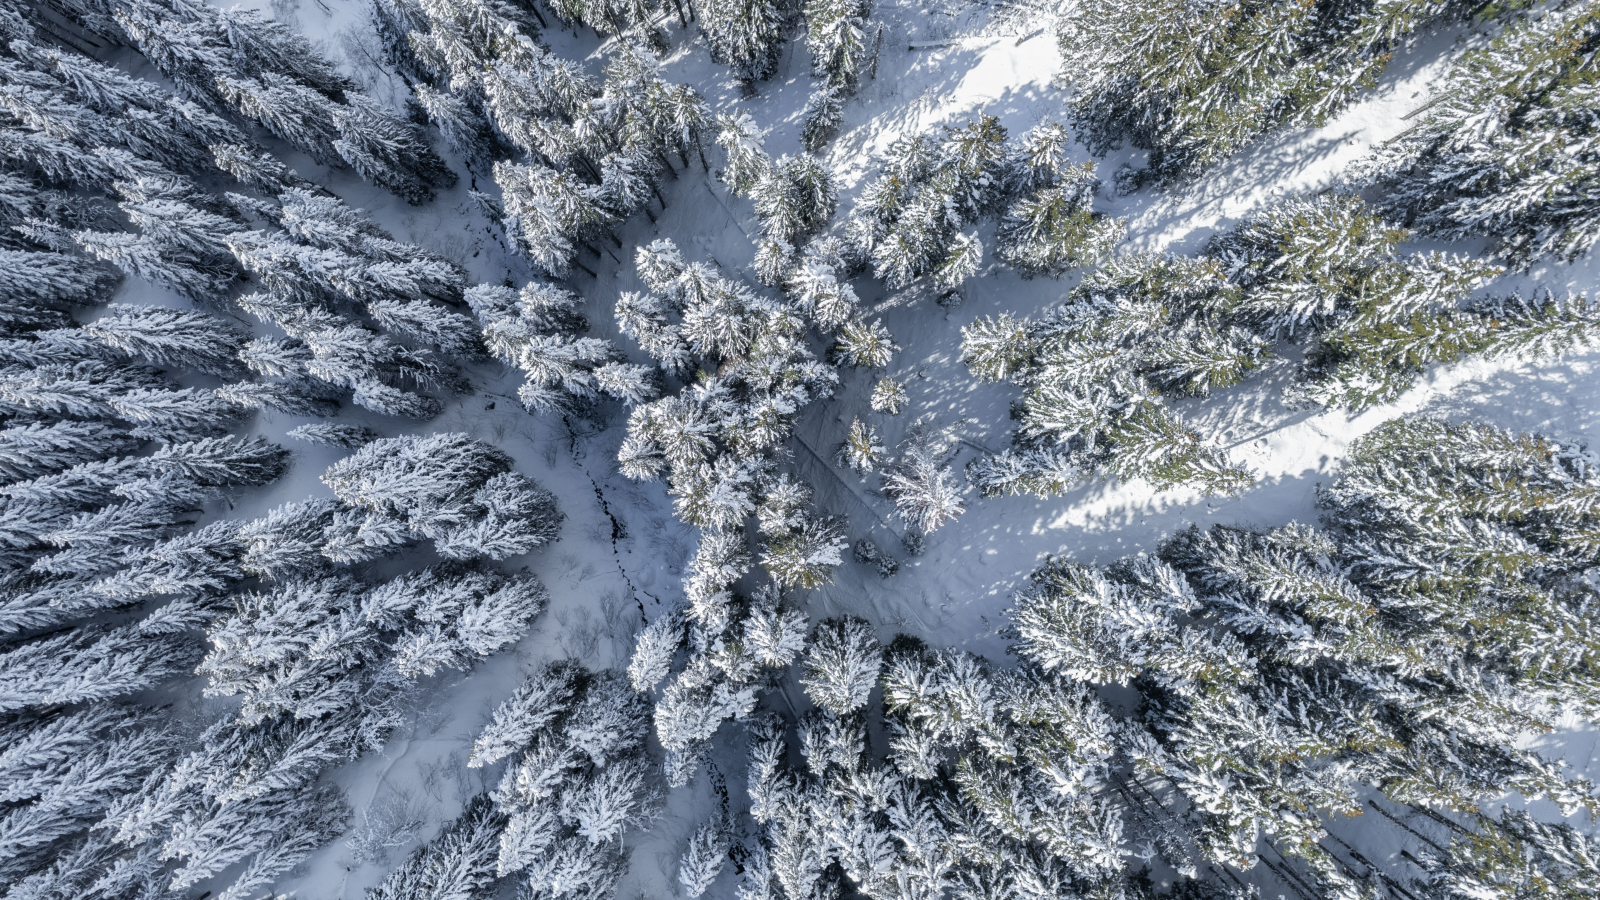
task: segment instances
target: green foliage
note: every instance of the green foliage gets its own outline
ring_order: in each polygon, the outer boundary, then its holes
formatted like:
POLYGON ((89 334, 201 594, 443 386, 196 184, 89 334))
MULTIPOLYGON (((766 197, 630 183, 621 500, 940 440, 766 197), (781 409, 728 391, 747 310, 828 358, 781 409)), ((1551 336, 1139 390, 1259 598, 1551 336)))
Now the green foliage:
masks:
POLYGON ((1396 400, 1431 365, 1478 357, 1529 360, 1591 346, 1600 338, 1600 312, 1584 295, 1472 299, 1473 290, 1504 270, 1481 260, 1435 253, 1398 253, 1406 234, 1354 194, 1327 193, 1280 203, 1213 238, 1199 257, 1131 255, 1111 259, 1085 276, 1060 306, 1037 320, 982 319, 963 329, 962 360, 980 381, 1014 380, 1027 389, 1015 413, 1021 424, 1011 452, 969 466, 969 477, 985 496, 1057 493, 1096 471, 1147 479, 1160 488, 1188 485, 1213 493, 1235 492, 1251 484, 1248 474, 1184 425, 1164 398, 1200 397, 1240 383, 1272 356, 1274 341, 1291 341, 1305 351, 1287 395, 1294 402, 1357 410, 1396 400))
POLYGON ((1236 0, 1205 4, 1171 0, 1134 4, 1105 0, 1088 0, 1067 10, 1057 33, 1064 65, 1060 79, 1073 85, 1072 119, 1093 152, 1102 153, 1125 141, 1151 152, 1148 176, 1163 184, 1186 178, 1220 162, 1262 134, 1279 128, 1319 126, 1376 83, 1394 49, 1425 25, 1476 10, 1477 4, 1458 0, 1361 0, 1346 4, 1236 0))
MULTIPOLYGON (((1361 815, 1366 784, 1375 785, 1396 803, 1439 805, 1466 812, 1509 791, 1553 800, 1567 813, 1597 806, 1595 786, 1527 748, 1527 738, 1571 715, 1594 717, 1600 684, 1597 592, 1589 577, 1600 549, 1591 539, 1600 513, 1600 480, 1575 447, 1477 424, 1417 418, 1391 421, 1355 443, 1338 479, 1320 493, 1324 530, 1295 525, 1266 531, 1220 526, 1204 531, 1192 527, 1163 544, 1157 558, 1139 556, 1099 568, 1053 559, 1035 571, 1010 612, 1013 651, 1025 665, 1083 690, 1116 683, 1138 692, 1137 713, 1118 722, 1119 748, 1143 781, 1175 791, 1198 814, 1181 820, 1202 859, 1243 868, 1254 866, 1258 834, 1305 863, 1318 888, 1329 896, 1360 896, 1360 886, 1321 843, 1328 817, 1361 815)), ((1444 897, 1566 898, 1600 872, 1592 844, 1571 830, 1514 813, 1460 834, 1420 862, 1444 897)), ((894 749, 915 763, 919 732, 950 726, 929 686, 941 683, 891 650, 885 682, 885 705, 908 721, 894 749)), ((1008 834, 1018 827, 1017 802, 1026 792, 1002 789, 1007 772, 983 758, 963 757, 954 775, 964 797, 1008 834)), ((1181 842, 1159 847, 1175 863, 1184 858, 1181 842)), ((1073 729, 1076 714, 1045 715, 1073 729)))
POLYGON ((1143 477, 1163 489, 1187 484, 1212 493, 1233 493, 1252 483, 1249 473, 1182 423, 1162 402, 1162 390, 1177 396, 1203 393, 1211 386, 1235 382, 1265 355, 1265 343, 1240 329, 1220 330, 1208 310, 1225 304, 1231 290, 1214 261, 1145 255, 1117 258, 1087 275, 1062 306, 1035 323, 1005 317, 977 322, 963 330, 963 360, 982 381, 1010 378, 1028 387, 1019 409, 1021 427, 1015 448, 1001 461, 973 464, 968 475, 985 495, 1054 492, 1100 469, 1126 478, 1143 477))
POLYGON ((1475 817, 1476 831, 1452 833, 1448 849, 1422 848, 1420 864, 1432 883, 1442 888, 1442 896, 1488 898, 1495 900, 1578 900, 1600 894, 1600 847, 1594 839, 1566 823, 1543 823, 1525 812, 1507 807, 1497 820, 1481 815, 1475 817))
MULTIPOLYGON (((1091 204, 1099 185, 1092 162, 1070 167, 1058 174, 1052 162, 1045 185, 1019 199, 1001 219, 997 234, 997 257, 1018 269, 1025 279, 1042 275, 1058 277, 1070 269, 1093 265, 1106 257, 1123 236, 1125 223, 1091 211, 1091 204)), ((1046 167, 1031 153, 1032 173, 1046 167)))
POLYGON ((1465 54, 1438 86, 1420 122, 1374 152, 1365 173, 1381 184, 1381 204, 1388 213, 1446 238, 1490 236, 1498 250, 1518 266, 1527 266, 1543 258, 1573 261, 1588 253, 1600 237, 1600 146, 1595 142, 1600 130, 1592 111, 1600 104, 1600 68, 1595 61, 1600 42, 1600 6, 1592 2, 1563 2, 1544 15, 1508 26, 1488 47, 1465 54))

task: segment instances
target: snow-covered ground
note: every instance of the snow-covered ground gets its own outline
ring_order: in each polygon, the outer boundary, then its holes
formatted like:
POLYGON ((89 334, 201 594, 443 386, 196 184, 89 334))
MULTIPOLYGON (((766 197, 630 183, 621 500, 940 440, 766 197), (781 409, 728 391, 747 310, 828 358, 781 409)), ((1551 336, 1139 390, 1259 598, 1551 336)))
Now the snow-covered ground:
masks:
MULTIPOLYGON (((902 346, 888 372, 908 385, 911 407, 895 419, 869 412, 867 397, 878 372, 846 371, 839 395, 806 409, 792 444, 794 467, 815 486, 821 509, 848 517, 850 539, 866 536, 903 561, 899 573, 884 580, 869 566, 847 562, 828 586, 806 597, 813 620, 844 611, 865 616, 885 639, 901 631, 999 659, 1007 643, 998 633, 1012 593, 1047 553, 1098 563, 1147 550, 1188 523, 1234 522, 1268 526, 1315 519, 1314 487, 1333 473, 1349 443, 1383 421, 1409 411, 1468 417, 1587 443, 1600 427, 1600 353, 1531 365, 1467 364, 1432 371, 1396 403, 1357 416, 1289 409, 1278 398, 1288 367, 1271 367, 1242 387, 1179 406, 1186 420, 1257 472, 1259 483, 1234 499, 1157 492, 1139 481, 1089 484, 1061 498, 984 500, 969 491, 966 514, 929 537, 925 555, 908 558, 900 546, 901 526, 875 485, 829 463, 853 416, 873 419, 891 448, 920 415, 961 426, 965 442, 954 465, 1006 445, 1015 386, 978 384, 959 362, 960 327, 983 315, 1041 312, 1071 288, 1070 281, 1024 280, 993 264, 967 286, 964 304, 948 311, 919 289, 888 293, 867 277, 855 286, 902 346)), ((485 366, 477 394, 458 398, 427 430, 464 431, 499 446, 556 494, 567 517, 560 542, 527 561, 553 593, 552 607, 515 651, 429 684, 407 733, 335 774, 362 816, 407 805, 425 818, 424 839, 500 769, 466 769, 466 750, 491 711, 538 662, 568 656, 597 668, 625 663, 634 627, 674 605, 695 535, 674 519, 662 485, 629 483, 614 471, 623 420, 569 423, 528 415, 514 399, 518 374, 485 366)), ((1052 82, 1059 64, 1046 5, 898 1, 873 11, 885 34, 876 75, 848 105, 840 134, 819 154, 838 180, 841 218, 872 171, 872 160, 898 137, 988 112, 1015 134, 1062 114, 1063 94, 1052 82)), ((1378 88, 1321 130, 1274 136, 1184 188, 1119 198, 1104 190, 1099 208, 1128 220, 1127 249, 1194 251, 1211 234, 1277 199, 1326 187, 1372 146, 1401 132, 1450 58, 1475 39, 1468 31, 1433 35, 1399 56, 1378 88)), ((632 247, 671 234, 691 259, 709 258, 752 281, 754 214, 695 163, 663 189, 668 205, 653 223, 641 214, 617 231, 625 247, 575 280, 596 336, 618 339, 611 309, 618 292, 641 288, 631 266, 632 247)), ((466 196, 488 174, 475 172, 430 205, 411 208, 387 193, 284 152, 289 163, 367 211, 403 240, 415 241, 458 262, 482 282, 532 277, 466 196)), ((709 60, 702 38, 670 18, 666 79, 696 85, 717 111, 746 110, 766 129, 769 153, 799 152, 800 113, 813 82, 803 45, 791 42, 774 77, 744 101, 731 74, 709 60)), ((258 3, 294 24, 384 96, 398 97, 404 86, 376 67, 364 3, 353 0, 258 3)), ((684 840, 712 803, 703 777, 671 797, 666 815, 635 843, 634 865, 618 896, 676 894, 676 865, 684 840)), ((319 852, 278 889, 311 899, 358 897, 404 856, 352 868, 349 848, 336 843, 319 852)), ((227 515, 252 516, 287 500, 329 495, 317 478, 342 452, 282 439, 301 420, 280 416, 261 421, 258 431, 296 450, 295 472, 227 515)), ((1600 776, 1600 739, 1592 727, 1576 724, 1538 742, 1553 755, 1566 755, 1575 775, 1600 776)), ((1587 289, 1596 280, 1593 260, 1508 277, 1489 289, 1587 289)), ((1380 863, 1398 850, 1397 831, 1381 822, 1354 820, 1334 829, 1380 863)), ((604 50, 594 33, 545 33, 556 52, 599 66, 604 50)), ((742 747, 727 726, 716 761, 736 798, 743 790, 742 747)), ((371 415, 362 421, 386 433, 417 429, 371 415)), ((1105 180, 1130 153, 1124 150, 1098 162, 1105 180)), ((731 866, 710 896, 732 896, 731 866)), ((1285 890, 1260 871, 1269 897, 1285 890)), ((979 236, 992 247, 992 222, 979 236)))

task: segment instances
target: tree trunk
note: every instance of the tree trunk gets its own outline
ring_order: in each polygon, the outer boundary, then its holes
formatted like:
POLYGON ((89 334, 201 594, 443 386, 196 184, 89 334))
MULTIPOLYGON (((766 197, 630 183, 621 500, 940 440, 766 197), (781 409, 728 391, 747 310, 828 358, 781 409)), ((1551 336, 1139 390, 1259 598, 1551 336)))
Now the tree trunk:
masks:
MULTIPOLYGON (((663 196, 657 187, 652 184, 651 188, 654 195, 661 207, 664 212, 667 207, 663 196)), ((653 216, 651 221, 654 221, 653 216)))
POLYGON ((625 31, 624 27, 618 21, 614 10, 609 4, 605 4, 605 9, 606 17, 608 22, 614 30, 615 35, 618 37, 619 43, 622 41, 625 31))
POLYGON ((671 0, 680 20, 682 27, 686 30, 688 26, 688 19, 686 18, 681 0, 671 0))

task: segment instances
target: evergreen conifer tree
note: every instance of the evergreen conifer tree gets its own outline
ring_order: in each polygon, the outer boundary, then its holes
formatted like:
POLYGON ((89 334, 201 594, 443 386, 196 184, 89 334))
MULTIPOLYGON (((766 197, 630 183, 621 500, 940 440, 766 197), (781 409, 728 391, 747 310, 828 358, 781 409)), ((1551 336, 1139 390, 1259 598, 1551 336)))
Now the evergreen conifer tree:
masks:
POLYGON ((1581 186, 1594 180, 1598 161, 1593 152, 1593 124, 1583 116, 1596 87, 1587 59, 1600 36, 1600 15, 1591 4, 1575 3, 1509 24, 1487 47, 1475 50, 1456 62, 1418 112, 1425 112, 1419 123, 1378 148, 1359 168, 1360 177, 1382 184, 1380 207, 1395 218, 1444 237, 1488 236, 1500 253, 1520 267, 1548 257, 1572 262, 1590 251, 1600 233, 1596 206, 1581 186))
POLYGON ((836 464, 843 468, 847 468, 859 475, 871 473, 882 463, 885 449, 875 429, 858 419, 853 419, 845 442, 841 444, 835 458, 836 464))
POLYGON ((928 423, 919 422, 910 430, 897 459, 884 470, 884 493, 895 503, 898 514, 908 527, 924 534, 935 530, 961 514, 965 510, 946 462, 952 450, 953 439, 948 431, 935 428, 928 423))
POLYGON ((1189 177, 1220 162, 1262 134, 1281 128, 1319 126, 1376 83, 1394 50, 1426 25, 1482 12, 1469 4, 1407 0, 1393 3, 1363 2, 1342 10, 1240 3, 1202 8, 1176 3, 1134 8, 1111 2, 1088 2, 1061 18, 1057 33, 1065 77, 1076 84, 1071 113, 1075 127, 1096 154, 1125 141, 1151 152, 1149 168, 1141 177, 1162 184, 1189 177))
POLYGON ((505 819, 485 793, 472 798, 461 815, 447 825, 431 842, 415 851, 406 862, 366 895, 369 900, 422 900, 472 900, 489 895, 497 876, 498 837, 505 824, 505 819))
POLYGON ((709 41, 713 60, 730 67, 737 76, 748 83, 766 79, 774 73, 781 46, 785 14, 772 0, 703 0, 697 8, 702 28, 709 41))

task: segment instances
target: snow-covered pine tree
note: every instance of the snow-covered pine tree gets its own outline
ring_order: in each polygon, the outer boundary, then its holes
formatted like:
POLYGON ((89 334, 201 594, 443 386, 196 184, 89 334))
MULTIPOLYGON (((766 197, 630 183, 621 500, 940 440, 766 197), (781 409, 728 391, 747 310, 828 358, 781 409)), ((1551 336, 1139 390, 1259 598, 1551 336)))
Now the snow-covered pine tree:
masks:
MULTIPOLYGON (((1278 204, 1212 240, 1205 253, 1220 262, 1239 292, 1226 324, 1254 330, 1266 337, 1294 336, 1308 342, 1308 359, 1293 397, 1352 410, 1393 399, 1410 386, 1426 365, 1451 362, 1476 354, 1526 357, 1563 347, 1544 343, 1541 334, 1565 330, 1577 346, 1591 339, 1593 311, 1583 297, 1533 302, 1510 298, 1468 299, 1474 289, 1502 270, 1486 261, 1437 253, 1397 254, 1394 249, 1407 235, 1354 195, 1333 193, 1278 204)), ((1168 351, 1176 362, 1205 349, 1214 339, 1189 340, 1192 349, 1168 351)))
POLYGON ((378 433, 365 426, 339 423, 314 423, 299 426, 286 432, 286 436, 307 442, 350 449, 357 449, 379 437, 378 433))
POLYGON ((836 191, 829 172, 812 157, 803 154, 796 156, 784 155, 764 166, 761 174, 749 192, 768 238, 796 245, 811 236, 831 218, 837 205, 836 191))
POLYGON ((582 684, 582 671, 573 666, 558 663, 545 666, 527 678, 509 698, 500 705, 474 744, 467 766, 475 768, 493 764, 532 743, 534 737, 567 713, 582 684))
MULTIPOLYGON (((1361 814, 1363 783, 1376 785, 1394 802, 1471 811, 1483 798, 1509 790, 1550 798, 1568 811, 1594 805, 1594 786, 1522 748, 1522 739, 1562 710, 1588 710, 1594 703, 1585 676, 1553 660, 1571 658, 1567 636, 1587 628, 1587 588, 1568 594, 1567 582, 1595 551, 1591 504, 1584 499, 1591 476, 1558 443, 1480 425, 1409 418, 1389 423, 1357 442, 1338 479, 1321 493, 1326 532, 1296 525, 1265 532, 1227 527, 1185 531, 1164 545, 1157 559, 1142 556, 1096 570, 1055 559, 1036 572, 1011 613, 1017 655, 1043 675, 1089 686, 1118 682, 1138 689, 1148 730, 1129 731, 1121 741, 1149 787, 1137 787, 1147 805, 1166 788, 1181 793, 1201 816, 1145 809, 1183 825, 1201 859, 1248 868, 1263 830, 1283 853, 1301 858, 1318 890, 1354 897, 1360 886, 1321 842, 1328 816, 1361 814), (1538 594, 1536 609, 1521 605, 1538 594)), ((891 652, 885 700, 917 708, 931 680, 923 669, 907 669, 891 652)), ((937 770, 942 758, 927 755, 927 730, 903 726, 895 751, 924 771, 937 770)), ((1483 848, 1511 846, 1484 822, 1483 848)), ((1440 858, 1431 863, 1443 874, 1457 863, 1440 858)), ((1463 860, 1459 874, 1470 879, 1474 862, 1463 860)), ((1183 852, 1169 840, 1159 853, 1183 852)))
POLYGON ((868 53, 866 29, 868 17, 871 13, 871 3, 866 0, 810 0, 802 7, 806 25, 805 41, 812 58, 813 72, 824 77, 830 85, 842 86, 853 92, 865 69, 868 53))
POLYGON ((864 657, 858 637, 820 636, 805 665, 814 678, 807 691, 825 706, 796 722, 804 769, 787 766, 786 724, 773 713, 763 712, 748 720, 751 815, 762 828, 761 845, 748 861, 741 897, 828 896, 845 887, 834 880, 843 874, 866 897, 935 896, 957 886, 1043 882, 1090 884, 1114 897, 1133 887, 1121 870, 1123 816, 1094 798, 1088 784, 1108 776, 1116 759, 1116 725, 1093 693, 1034 671, 994 674, 983 661, 968 654, 934 651, 912 638, 898 637, 882 660, 875 639, 864 657), (864 687, 869 690, 883 664, 884 720, 891 737, 891 767, 872 761, 865 735, 876 710, 865 708, 866 689, 853 689, 837 699, 829 684, 860 665, 845 660, 853 654, 870 662, 864 687))
POLYGON ((118 353, 141 359, 154 365, 179 367, 222 376, 237 374, 241 365, 237 355, 244 342, 237 330, 216 317, 204 312, 115 303, 105 307, 105 315, 84 326, 85 333, 118 353))
POLYGON ((474 750, 479 765, 521 750, 518 761, 509 766, 490 797, 506 824, 500 833, 494 871, 501 878, 521 871, 524 889, 559 898, 609 896, 627 863, 620 839, 627 831, 647 825, 658 813, 660 794, 646 774, 645 744, 649 726, 648 704, 615 672, 591 673, 570 665, 545 668, 502 706, 474 750))
MULTIPOLYGON (((708 550, 737 548, 738 542, 726 540, 704 541, 693 565, 697 572, 687 588, 692 598, 688 610, 688 665, 668 681, 655 708, 656 730, 666 754, 666 775, 674 787, 688 782, 704 760, 714 735, 727 718, 741 719, 752 711, 767 670, 780 669, 792 663, 804 646, 805 615, 783 606, 780 590, 769 584, 747 600, 731 594, 730 568, 739 564, 724 560, 720 568, 707 572, 717 561, 708 550)), ((836 552, 828 566, 841 562, 836 552)), ((834 535, 832 539, 842 544, 842 537, 834 535)))
POLYGON ((1363 1, 1337 11, 1320 7, 1231 3, 1221 7, 1196 7, 1177 2, 1131 7, 1108 0, 1096 0, 1076 7, 1060 19, 1057 36, 1063 62, 1062 76, 1076 85, 1070 110, 1074 126, 1093 152, 1100 153, 1125 141, 1150 152, 1149 166, 1140 179, 1166 185, 1213 166, 1264 133, 1281 128, 1319 126, 1376 83, 1394 50, 1428 25, 1479 14, 1484 8, 1450 0, 1363 1))
POLYGON ((17 423, 0 430, 0 473, 7 483, 22 481, 65 470, 82 463, 97 462, 121 455, 133 449, 136 443, 125 430, 106 422, 62 420, 50 423, 37 422, 17 423))
MULTIPOLYGON (((193 101, 233 110, 322 161, 344 162, 365 178, 415 204, 431 198, 436 188, 452 186, 457 179, 414 126, 356 89, 299 34, 253 11, 153 0, 118 0, 107 4, 121 38, 129 41, 193 101)), ((237 142, 212 141, 202 146, 237 142)))
POLYGON ((636 692, 645 693, 656 687, 670 672, 673 661, 685 640, 683 616, 674 609, 646 624, 636 636, 635 645, 627 670, 630 683, 636 692))
POLYGON ((266 887, 343 829, 349 810, 336 788, 309 784, 323 767, 350 758, 355 733, 351 715, 304 721, 283 720, 248 728, 226 719, 211 726, 196 740, 196 748, 162 773, 143 782, 103 824, 117 842, 131 848, 155 845, 162 860, 179 860, 176 869, 159 865, 148 877, 176 892, 245 862, 222 896, 244 898, 266 887))
POLYGON ((867 64, 868 49, 867 18, 872 10, 870 0, 810 0, 803 5, 807 48, 811 55, 813 73, 823 79, 808 99, 802 125, 802 141, 807 150, 816 151, 826 143, 841 122, 843 102, 855 93, 867 64))
POLYGON ((890 415, 898 415, 904 410, 909 401, 904 384, 888 376, 884 376, 875 383, 869 399, 869 404, 873 410, 890 415))
POLYGON ((365 895, 368 900, 476 900, 489 896, 496 881, 499 838, 506 822, 487 794, 478 794, 468 801, 462 814, 446 825, 434 839, 413 852, 405 862, 365 895))
POLYGON ((877 680, 881 664, 881 647, 869 623, 859 617, 848 616, 826 620, 818 625, 805 660, 805 675, 800 679, 808 697, 820 708, 842 717, 865 706, 869 695, 877 680))
POLYGON ((161 727, 148 710, 111 703, 96 703, 68 712, 8 716, 0 731, 0 758, 7 774, 0 791, 7 801, 7 811, 0 818, 0 873, 16 897, 47 896, 44 892, 86 889, 94 882, 115 886, 118 867, 130 867, 135 882, 148 862, 98 837, 92 829, 151 773, 167 766, 178 753, 179 744, 174 733, 161 727))
MULTIPOLYGON (((1210 304, 1229 290, 1216 263, 1206 260, 1134 256, 1115 260, 1086 276, 1064 305, 1039 322, 1018 322, 1007 316, 981 321, 964 330, 963 358, 975 375, 986 380, 1019 379, 1029 385, 1014 446, 997 459, 973 461, 968 476, 985 496, 1036 490, 1045 496, 1068 484, 1062 476, 1078 476, 1103 466, 1126 477, 1143 476, 1164 487, 1188 483, 1209 491, 1231 492, 1249 483, 1249 474, 1209 447, 1167 410, 1144 371, 1155 366, 1135 361, 1140 353, 1155 355, 1174 338, 1161 329, 1161 313, 1200 320, 1210 304)), ((1245 359, 1234 370, 1243 369, 1264 351, 1264 342, 1241 331, 1218 352, 1245 359)))
POLYGON ((1487 236, 1510 262, 1522 267, 1548 257, 1572 262, 1590 251, 1600 236, 1600 207, 1577 186, 1594 178, 1600 159, 1592 149, 1595 124, 1584 116, 1596 86, 1588 59, 1600 38, 1600 10, 1587 3, 1570 3, 1510 24, 1487 46, 1464 55, 1432 88, 1432 96, 1412 114, 1425 113, 1416 125, 1375 149, 1370 158, 1358 165, 1358 178, 1381 184, 1379 205, 1387 214, 1427 232, 1448 238, 1487 236))
POLYGON ((771 166, 771 159, 764 149, 764 133, 748 113, 718 115, 716 122, 719 131, 715 142, 724 150, 726 162, 721 178, 736 195, 746 195, 766 173, 771 166))
POLYGON ((817 152, 834 136, 843 120, 843 105, 848 96, 846 87, 825 82, 811 94, 802 113, 803 119, 801 139, 802 146, 808 151, 817 152))
POLYGON ((848 468, 859 476, 874 472, 882 463, 886 450, 875 428, 855 417, 852 422, 845 441, 841 444, 835 456, 835 464, 842 468, 848 468))
POLYGON ((391 520, 418 536, 433 540, 440 552, 453 558, 468 559, 478 556, 500 559, 524 553, 556 539, 563 518, 551 493, 511 470, 512 461, 503 452, 458 433, 377 439, 329 468, 322 479, 342 502, 354 509, 364 511, 373 525, 391 520))
POLYGON ((935 427, 931 422, 917 422, 909 429, 896 457, 883 471, 883 491, 895 504, 897 512, 908 529, 927 534, 958 517, 965 508, 947 463, 957 442, 951 430, 935 427))
MULTIPOLYGON (((730 823, 723 821, 721 812, 714 812, 712 818, 700 824, 691 837, 680 861, 678 879, 688 897, 699 897, 708 889, 720 873, 727 859, 731 845, 730 823)), ((726 796, 722 802, 727 803, 726 796)))
POLYGON ((875 276, 892 288, 903 288, 919 277, 945 267, 947 282, 967 263, 972 247, 959 237, 961 228, 991 214, 1007 194, 1013 160, 1006 146, 1006 132, 997 119, 986 114, 937 135, 927 134, 896 140, 882 158, 879 176, 864 189, 846 224, 847 245, 853 267, 871 265, 875 276))
MULTIPOLYGON (((370 589, 349 578, 302 579, 240 598, 234 615, 218 621, 210 631, 211 651, 199 670, 209 678, 208 694, 245 696, 238 717, 213 726, 189 762, 144 788, 148 795, 119 827, 130 840, 171 829, 164 854, 188 859, 174 874, 173 885, 189 885, 253 854, 254 858, 229 890, 236 895, 269 883, 342 828, 343 808, 336 792, 301 790, 322 769, 381 745, 396 720, 392 701, 408 680, 443 666, 460 667, 521 637, 546 596, 538 583, 478 569, 444 566, 407 574, 370 589)), ((487 836, 492 860, 498 828, 487 836)))
MULTIPOLYGON (((792 303, 760 296, 702 264, 688 264, 671 241, 662 240, 639 250, 638 272, 652 293, 624 296, 618 303, 619 329, 640 342, 672 374, 683 372, 698 359, 719 369, 692 389, 637 407, 630 418, 628 435, 618 456, 626 476, 651 478, 668 474, 680 516, 704 528, 733 529, 770 498, 793 509, 769 456, 786 439, 794 416, 812 400, 829 395, 838 377, 809 353, 802 340, 806 323, 792 303)), ((834 526, 805 510, 802 502, 792 515, 770 516, 763 524, 770 573, 782 583, 816 586, 843 546, 834 526)), ((742 572, 725 578, 730 585, 742 572)))
POLYGON ((1426 877, 1427 897, 1459 897, 1472 893, 1491 894, 1502 893, 1511 885, 1534 896, 1556 900, 1582 897, 1600 889, 1600 849, 1593 838, 1568 823, 1542 823, 1526 811, 1503 806, 1498 819, 1481 814, 1472 817, 1472 829, 1451 830, 1448 846, 1425 845, 1418 848, 1418 863, 1426 877))
POLYGON ((792 11, 771 0, 701 0, 696 9, 701 27, 708 39, 713 60, 727 66, 747 85, 746 91, 754 92, 754 82, 766 79, 775 71, 788 19, 792 11))
POLYGON ((86 626, 27 641, 0 652, 0 713, 121 698, 153 687, 189 671, 198 657, 192 640, 180 635, 144 633, 136 623, 112 628, 86 626))
POLYGON ((1019 322, 1007 316, 975 323, 964 332, 963 358, 979 378, 1020 380, 1029 386, 1021 417, 1023 424, 1012 449, 969 470, 983 493, 1053 492, 1095 468, 1150 478, 1163 486, 1187 482, 1211 491, 1231 491, 1247 483, 1246 475, 1184 426, 1160 397, 1200 396, 1236 384, 1263 363, 1271 341, 1289 339, 1307 348, 1290 400, 1356 409, 1391 400, 1412 385, 1425 366, 1475 355, 1532 358, 1590 344, 1595 339, 1595 308, 1583 297, 1468 299, 1474 288, 1501 270, 1480 260, 1434 253, 1397 254, 1406 232, 1383 219, 1356 195, 1333 192, 1279 203, 1212 239, 1201 257, 1119 256, 1085 277, 1064 305, 1037 323, 1019 322))
MULTIPOLYGON (((1070 269, 1092 265, 1109 255, 1125 231, 1125 223, 1094 212, 1091 205, 1099 187, 1092 162, 1076 166, 1029 166, 1030 181, 1039 185, 1012 204, 1001 219, 996 237, 996 257, 1016 268, 1026 278, 1044 275, 1057 278, 1070 269)), ((976 260, 961 264, 960 272, 976 268, 976 260)), ((1024 141, 1024 151, 1031 149, 1032 141, 1024 141)), ((1030 159, 1038 159, 1042 154, 1028 153, 1030 159)), ((945 280, 941 266, 941 287, 945 280)))
POLYGON ((529 379, 518 393, 525 405, 534 410, 567 409, 606 394, 632 407, 655 398, 660 389, 650 369, 625 362, 620 353, 609 341, 575 336, 587 325, 579 313, 577 296, 553 284, 531 283, 518 292, 506 287, 484 284, 468 290, 466 298, 483 325, 483 338, 493 355, 525 372, 529 379))
MULTIPOLYGON (((475 0, 429 0, 385 15, 394 26, 409 28, 407 49, 429 82, 418 91, 440 126, 456 143, 489 155, 502 198, 491 200, 512 244, 545 273, 561 279, 573 268, 594 272, 577 258, 581 249, 599 258, 603 244, 616 242, 609 230, 654 199, 664 203, 655 183, 672 168, 666 154, 676 152, 686 163, 691 147, 698 152, 707 115, 704 101, 693 89, 663 81, 654 55, 635 40, 618 42, 599 85, 574 62, 552 55, 536 37, 537 25, 518 8, 475 0), (479 134, 482 127, 492 127, 495 147, 479 134), (509 158, 502 148, 516 148, 522 158, 509 158)), ((563 18, 638 37, 664 51, 648 2, 568 2, 551 7, 563 18)))

